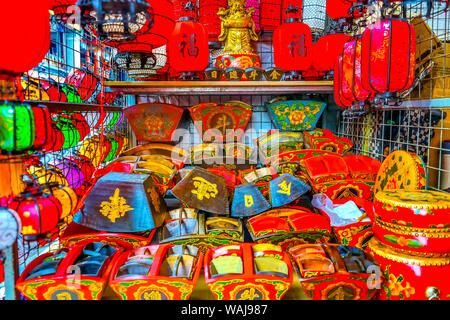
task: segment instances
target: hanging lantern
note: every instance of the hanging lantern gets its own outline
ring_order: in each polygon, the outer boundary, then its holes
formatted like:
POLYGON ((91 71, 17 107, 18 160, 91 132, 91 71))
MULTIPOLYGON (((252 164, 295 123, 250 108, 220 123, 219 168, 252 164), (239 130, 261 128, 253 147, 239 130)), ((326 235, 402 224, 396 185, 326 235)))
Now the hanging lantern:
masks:
POLYGON ((75 156, 73 156, 68 158, 71 162, 76 163, 80 169, 84 177, 84 182, 91 182, 95 171, 95 168, 92 163, 89 159, 83 156, 79 155, 75 156))
POLYGON ((75 10, 70 11, 70 7, 75 5, 77 2, 77 0, 51 0, 50 3, 50 8, 53 12, 57 20, 60 20, 65 22, 71 15, 75 13, 75 10))
POLYGON ((358 18, 362 17, 366 14, 368 5, 369 5, 368 0, 347 0, 348 3, 349 1, 352 5, 348 12, 354 18, 358 18))
POLYGON ((49 101, 63 102, 67 102, 67 96, 60 89, 60 85, 55 81, 51 79, 47 79, 49 80, 40 80, 40 85, 42 90, 45 91, 49 98, 49 101))
POLYGON ((182 72, 182 79, 189 79, 193 80, 195 72, 200 72, 207 68, 209 61, 209 57, 208 36, 206 30, 202 24, 195 22, 194 12, 194 5, 190 1, 186 7, 185 14, 176 24, 168 43, 168 50, 171 67, 177 72, 182 72))
POLYGON ((25 240, 32 241, 47 236, 45 235, 57 226, 62 210, 61 204, 59 202, 55 197, 49 194, 44 194, 39 191, 32 190, 26 193, 22 193, 19 197, 13 199, 8 205, 8 207, 16 211, 20 217, 22 222, 22 228, 21 232, 25 240))
POLYGON ((364 105, 366 101, 370 100, 374 97, 371 92, 366 90, 362 87, 361 76, 361 38, 347 42, 344 47, 342 64, 343 74, 341 85, 342 85, 342 93, 346 99, 355 102, 360 105, 364 105))
POLYGON ((106 139, 110 142, 111 146, 111 147, 106 158, 102 161, 104 162, 108 162, 114 159, 119 149, 119 144, 115 137, 111 135, 106 135, 105 138, 106 139))
POLYGON ((38 105, 34 106, 30 106, 33 113, 35 124, 35 141, 33 147, 35 150, 39 150, 48 143, 52 141, 52 137, 51 118, 48 108, 42 105, 38 105))
POLYGON ((60 151, 64 145, 65 139, 61 129, 57 126, 56 122, 52 121, 51 124, 51 139, 48 143, 43 146, 43 150, 49 152, 53 152, 60 151))
POLYGON ((165 50, 161 51, 161 48, 152 49, 154 46, 147 44, 142 45, 137 43, 129 47, 120 46, 119 51, 114 58, 114 62, 118 68, 127 72, 129 76, 136 79, 139 78, 145 78, 156 74, 156 71, 164 67, 167 61, 167 57, 165 50), (126 52, 122 50, 127 50, 126 52))
POLYGON ((310 26, 300 22, 297 16, 298 8, 292 6, 288 8, 289 17, 284 24, 279 27, 274 31, 273 36, 274 61, 276 66, 286 71, 289 79, 300 77, 300 71, 306 71, 311 67, 312 61, 312 55, 311 51, 312 43, 312 38, 310 26))
POLYGON ((67 180, 67 186, 73 189, 77 189, 83 184, 84 180, 84 176, 81 169, 78 164, 66 158, 59 160, 55 161, 54 166, 60 170, 62 174, 67 180))
POLYGON ((71 85, 67 84, 61 84, 61 89, 60 89, 64 94, 66 96, 67 102, 72 103, 76 103, 81 104, 82 102, 82 100, 76 89, 71 85))
POLYGON ((72 122, 70 118, 64 115, 60 115, 58 123, 57 121, 57 125, 61 130, 64 136, 64 143, 62 147, 62 149, 66 149, 74 147, 80 140, 80 133, 72 122))
POLYGON ((326 72, 330 75, 332 75, 337 57, 341 54, 345 44, 351 37, 345 34, 330 34, 322 37, 313 45, 314 53, 312 60, 312 66, 317 70, 322 72, 326 72))
POLYGON ((208 34, 210 48, 221 48, 221 43, 218 39, 221 32, 221 22, 220 18, 217 14, 220 8, 228 9, 228 4, 227 0, 218 0, 214 1, 206 0, 199 0, 199 21, 205 28, 208 34))
POLYGON ((0 150, 4 152, 21 152, 32 147, 35 142, 35 121, 33 113, 30 106, 26 104, 15 104, 4 101, 0 106, 0 150))
POLYGON ((50 99, 49 94, 45 91, 41 85, 40 80, 29 77, 25 77, 21 79, 20 83, 22 87, 24 95, 24 99, 28 100, 43 101, 49 101, 50 99))
POLYGON ((25 170, 24 157, 20 156, 0 155, 0 170, 1 174, 0 185, 0 197, 5 197, 16 196, 25 190, 26 185, 22 182, 21 176, 25 170))
POLYGON ((144 0, 79 0, 77 4, 79 6, 82 16, 82 24, 87 25, 94 31, 101 40, 110 41, 124 41, 136 38, 135 34, 143 28, 147 23, 150 17, 148 11, 150 6, 148 2, 144 0))
MULTIPOLYGON (((179 19, 185 16, 185 11, 186 5, 190 2, 192 2, 189 0, 173 0, 175 18, 175 22, 179 21, 179 19)), ((198 8, 194 3, 194 7, 193 8, 195 12, 193 16, 198 17, 198 8)))
POLYGON ((73 113, 69 115, 72 120, 72 123, 78 131, 80 135, 80 141, 82 141, 90 132, 90 127, 84 116, 80 113, 73 113))
POLYGON ((281 25, 282 19, 281 17, 282 5, 281 1, 277 0, 260 0, 260 26, 263 31, 272 31, 281 25))
POLYGON ((96 90, 99 83, 99 79, 92 73, 78 69, 72 69, 66 79, 65 82, 71 85, 76 88, 78 93, 83 101, 88 101, 96 90))
POLYGON ((302 22, 308 25, 311 29, 312 35, 314 39, 318 39, 322 35, 326 25, 327 16, 326 15, 326 0, 303 0, 302 17, 302 22))
POLYGON ((111 144, 108 139, 104 138, 103 141, 103 145, 100 144, 100 136, 96 135, 88 139, 85 139, 79 149, 78 154, 90 160, 94 166, 94 167, 98 167, 99 164, 103 162, 103 160, 107 157, 109 152, 111 148, 111 144))
POLYGON ((48 189, 44 189, 45 194, 50 194, 56 198, 59 202, 61 206, 61 213, 60 220, 62 220, 68 216, 74 211, 76 207, 78 202, 78 198, 74 190, 67 186, 52 186, 54 185, 48 187, 48 189))
POLYGON ((68 186, 68 182, 66 178, 63 174, 61 170, 55 167, 50 166, 48 167, 28 168, 27 170, 35 179, 40 185, 46 185, 51 183, 55 183, 55 184, 68 186))
POLYGON ((352 101, 345 98, 342 91, 343 71, 342 67, 343 63, 343 59, 342 56, 339 56, 336 61, 334 69, 334 96, 336 104, 344 108, 347 108, 352 106, 352 101))
POLYGON ((38 1, 32 0, 24 0, 22 1, 2 1, 0 8, 0 29, 5 31, 2 35, 2 43, 6 45, 8 50, 0 50, 0 67, 1 73, 12 75, 18 75, 31 69, 37 65, 45 56, 50 46, 50 31, 49 0, 38 1), (33 27, 29 28, 32 21, 33 27))
POLYGON ((112 105, 117 97, 118 95, 118 93, 113 91, 108 87, 104 87, 102 91, 100 91, 98 95, 96 97, 96 103, 101 104, 107 104, 112 105))
POLYGON ((371 25, 363 32, 362 39, 362 49, 361 72, 362 84, 365 89, 375 93, 382 93, 388 98, 394 96, 396 92, 404 91, 410 88, 414 80, 415 66, 416 38, 414 29, 410 24, 405 21, 394 19, 380 21, 371 25))
POLYGON ((347 18, 351 17, 349 11, 352 7, 352 3, 347 0, 327 0, 326 3, 326 12, 329 17, 335 20, 337 20, 343 18, 347 18))

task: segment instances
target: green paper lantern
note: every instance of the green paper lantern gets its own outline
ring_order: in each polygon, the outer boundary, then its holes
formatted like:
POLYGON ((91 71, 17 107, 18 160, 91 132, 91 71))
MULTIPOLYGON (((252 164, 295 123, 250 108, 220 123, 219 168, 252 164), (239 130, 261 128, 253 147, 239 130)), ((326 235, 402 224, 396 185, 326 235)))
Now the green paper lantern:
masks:
POLYGON ((32 147, 35 141, 35 122, 33 113, 30 106, 25 104, 19 104, 17 105, 6 102, 2 102, 0 106, 0 149, 7 152, 17 152, 25 150, 32 147))
POLYGON ((76 89, 71 85, 67 84, 63 84, 61 88, 62 92, 63 91, 67 98, 67 101, 70 103, 77 103, 81 104, 83 102, 80 95, 78 93, 76 89))
POLYGON ((111 128, 115 126, 118 121, 120 116, 120 112, 116 111, 112 111, 113 115, 111 120, 107 126, 109 128, 111 128))
POLYGON ((62 149, 66 149, 71 148, 77 145, 80 140, 80 133, 76 127, 73 124, 70 118, 61 117, 58 122, 57 124, 58 128, 62 131, 64 138, 64 143, 62 147, 62 149))
POLYGON ((108 155, 105 159, 104 162, 108 162, 113 160, 115 157, 118 151, 119 147, 119 143, 114 136, 106 136, 105 138, 109 139, 109 142, 110 140, 112 146, 108 155))

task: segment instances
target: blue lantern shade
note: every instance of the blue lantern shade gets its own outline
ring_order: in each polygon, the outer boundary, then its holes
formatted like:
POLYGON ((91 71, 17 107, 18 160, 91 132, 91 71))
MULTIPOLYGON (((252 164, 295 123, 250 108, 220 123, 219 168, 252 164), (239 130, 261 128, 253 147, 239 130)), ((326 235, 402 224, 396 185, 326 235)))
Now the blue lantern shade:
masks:
POLYGON ((288 173, 286 173, 271 181, 270 182, 270 196, 272 207, 279 207, 288 204, 297 199, 310 190, 311 188, 306 184, 299 179, 295 177, 288 173))
POLYGON ((244 217, 253 216, 260 213, 270 209, 271 207, 268 202, 262 194, 257 186, 253 184, 245 184, 239 186, 235 188, 231 212, 231 217, 244 217))

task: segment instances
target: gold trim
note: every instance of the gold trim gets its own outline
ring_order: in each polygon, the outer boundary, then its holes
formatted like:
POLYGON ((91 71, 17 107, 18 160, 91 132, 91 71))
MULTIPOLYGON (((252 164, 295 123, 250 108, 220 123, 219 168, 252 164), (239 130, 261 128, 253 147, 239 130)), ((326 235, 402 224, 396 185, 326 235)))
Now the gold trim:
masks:
MULTIPOLYGON (((432 202, 426 202, 418 200, 413 203, 408 203, 404 201, 400 200, 395 200, 385 194, 394 192, 392 191, 380 191, 375 194, 374 200, 382 203, 391 205, 397 207, 413 209, 450 209, 450 201, 439 200, 432 202)), ((407 191, 407 193, 422 193, 424 192, 436 194, 442 194, 446 195, 446 193, 433 191, 423 190, 417 190, 415 191, 407 191)), ((400 190, 396 192, 401 192, 400 190)), ((435 199, 430 199, 431 201, 435 199)))
POLYGON ((375 224, 381 228, 388 231, 393 232, 400 234, 414 236, 418 237, 439 238, 450 238, 450 228, 443 229, 435 228, 437 229, 427 228, 417 228, 402 226, 382 221, 378 216, 375 221, 375 224))
POLYGON ((450 257, 422 257, 409 255, 396 251, 396 250, 385 245, 374 237, 368 242, 368 246, 375 254, 387 259, 397 262, 414 265, 423 266, 441 266, 450 264, 450 257))

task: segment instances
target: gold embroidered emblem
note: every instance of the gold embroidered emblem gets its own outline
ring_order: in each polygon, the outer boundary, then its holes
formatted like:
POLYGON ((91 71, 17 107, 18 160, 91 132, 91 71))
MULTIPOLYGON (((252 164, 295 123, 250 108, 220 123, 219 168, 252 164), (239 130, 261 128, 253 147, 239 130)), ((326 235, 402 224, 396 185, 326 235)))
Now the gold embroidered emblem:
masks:
POLYGON ((270 75, 270 78, 273 80, 278 79, 281 75, 277 70, 273 70, 270 75))
POLYGON ((63 293, 57 294, 56 296, 57 300, 72 300, 72 299, 69 293, 65 292, 63 293))
POLYGON ((260 298, 260 295, 256 292, 254 288, 252 288, 245 290, 241 295, 241 297, 237 300, 254 300, 260 298))
POLYGON ((217 184, 213 184, 206 180, 200 177, 195 177, 196 178, 193 178, 194 182, 193 184, 196 189, 197 190, 191 190, 191 193, 196 195, 199 200, 214 198, 215 198, 218 193, 217 184))
POLYGON ((151 291, 149 292, 145 292, 143 295, 143 299, 146 300, 162 300, 162 296, 160 292, 156 291, 151 291))
POLYGON ((126 204, 126 199, 119 196, 120 191, 117 187, 113 196, 108 198, 112 201, 111 202, 103 201, 100 205, 101 207, 100 212, 105 216, 113 223, 115 223, 117 219, 123 217, 125 213, 135 209, 126 204))
POLYGON ((245 202, 245 206, 248 207, 254 206, 252 205, 254 204, 253 197, 251 195, 244 195, 245 202))
POLYGON ((277 193, 285 194, 289 196, 290 196, 291 192, 291 185, 292 183, 287 184, 286 180, 281 183, 277 185, 280 187, 280 190, 277 191, 277 193))

